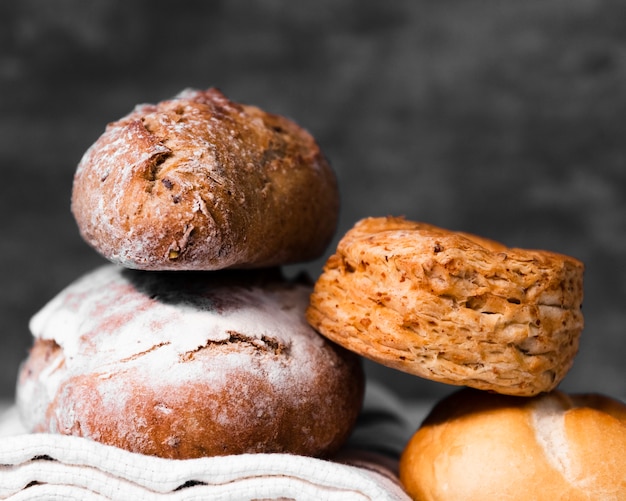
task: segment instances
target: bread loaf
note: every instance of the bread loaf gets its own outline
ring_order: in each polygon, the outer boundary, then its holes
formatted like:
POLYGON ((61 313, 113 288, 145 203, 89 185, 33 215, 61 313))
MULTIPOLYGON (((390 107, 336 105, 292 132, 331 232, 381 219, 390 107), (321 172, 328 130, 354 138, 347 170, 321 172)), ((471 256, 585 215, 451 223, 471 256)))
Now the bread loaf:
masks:
POLYGON ((330 456, 346 441, 359 413, 363 395, 364 378, 359 358, 316 333, 305 321, 304 314, 311 286, 283 279, 277 271, 147 272, 106 265, 78 279, 49 302, 30 322, 35 343, 20 372, 17 388, 17 405, 23 422, 29 431, 81 436, 135 452, 170 458, 180 458, 262 452, 283 452, 314 456, 330 456))
POLYGON ((534 501, 620 501, 626 499, 626 404, 600 394, 571 395, 558 391, 531 398, 504 396, 465 388, 440 401, 408 444, 400 460, 400 479, 413 499, 421 501, 481 501, 485 500, 534 501))
POLYGON ((323 253, 334 234, 338 215, 338 190, 334 173, 312 136, 292 121, 257 108, 232 102, 215 88, 204 91, 187 90, 172 99, 153 105, 140 105, 125 117, 108 125, 105 131, 87 151, 78 165, 73 182, 72 210, 82 237, 107 259, 130 268, 149 270, 209 270, 276 266, 315 259, 323 253))

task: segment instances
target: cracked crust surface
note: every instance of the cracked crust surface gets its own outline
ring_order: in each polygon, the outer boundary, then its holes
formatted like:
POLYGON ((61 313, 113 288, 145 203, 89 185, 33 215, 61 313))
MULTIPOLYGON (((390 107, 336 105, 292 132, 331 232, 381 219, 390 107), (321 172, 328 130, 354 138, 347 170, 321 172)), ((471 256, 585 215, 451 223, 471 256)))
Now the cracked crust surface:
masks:
POLYGON ((108 125, 105 131, 87 151, 78 165, 73 182, 72 211, 84 239, 107 259, 130 268, 150 270, 212 270, 235 267, 244 268, 272 266, 315 259, 323 253, 334 234, 338 217, 339 197, 334 173, 311 135, 290 120, 255 107, 232 102, 216 89, 203 91, 187 90, 172 99, 152 105, 139 105, 128 115, 108 125))
POLYGON ((529 396, 555 388, 572 366, 583 325, 581 307, 583 296, 583 264, 574 258, 546 251, 509 248, 499 243, 470 234, 449 231, 426 224, 390 217, 364 219, 356 224, 339 242, 336 253, 329 258, 313 292, 307 314, 308 321, 323 335, 353 351, 387 366, 436 381, 514 395, 529 396))
POLYGON ((359 357, 323 338, 310 327, 303 316, 312 286, 283 278, 278 270, 202 272, 144 272, 108 265, 81 277, 49 302, 30 322, 35 341, 30 354, 21 367, 17 389, 17 406, 28 430, 81 436, 136 452, 171 458, 185 458, 254 452, 281 452, 317 456, 330 455, 344 443, 354 424, 362 402, 364 379, 359 357))

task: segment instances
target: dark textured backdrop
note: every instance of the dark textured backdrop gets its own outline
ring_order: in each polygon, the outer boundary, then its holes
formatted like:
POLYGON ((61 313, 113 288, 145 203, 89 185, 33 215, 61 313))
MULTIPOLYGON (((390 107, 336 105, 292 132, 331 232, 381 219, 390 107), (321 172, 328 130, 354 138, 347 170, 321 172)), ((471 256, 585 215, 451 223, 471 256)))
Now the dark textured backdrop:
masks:
MULTIPOLYGON (((0 5, 0 149, 1 279, 0 396, 11 397, 18 365, 31 342, 27 326, 29 317, 69 282, 103 261, 81 241, 68 208, 73 172, 83 152, 103 130, 106 123, 127 113, 137 103, 166 99, 186 87, 219 86, 229 97, 292 117, 316 136, 337 172, 343 197, 339 237, 360 217, 393 214, 487 236, 515 246, 543 248, 573 255, 586 263, 585 329, 577 362, 562 386, 567 389, 626 395, 626 372, 623 359, 626 309, 626 3, 620 0, 434 1, 218 1, 4 0, 0 5)), ((451 388, 367 364, 370 375, 398 385, 401 393, 418 397, 445 393, 451 388)), ((307 267, 318 275, 322 260, 307 267)))

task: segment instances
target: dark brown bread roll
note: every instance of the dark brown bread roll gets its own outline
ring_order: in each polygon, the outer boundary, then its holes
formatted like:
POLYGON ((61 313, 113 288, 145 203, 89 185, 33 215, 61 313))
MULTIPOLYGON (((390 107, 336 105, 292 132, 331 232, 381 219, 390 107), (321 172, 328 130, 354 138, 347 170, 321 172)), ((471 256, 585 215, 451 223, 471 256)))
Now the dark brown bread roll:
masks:
POLYGON ((81 436, 136 452, 170 458, 183 458, 244 453, 281 452, 315 456, 329 456, 345 442, 354 424, 362 404, 364 377, 359 358, 316 333, 303 318, 311 288, 264 272, 144 272, 108 265, 86 275, 69 286, 32 318, 31 329, 36 339, 32 351, 22 366, 17 389, 17 406, 28 430, 81 436))
POLYGON ((77 168, 73 182, 72 210, 83 238, 107 259, 130 268, 150 270, 212 270, 235 267, 244 268, 273 266, 315 259, 323 253, 334 234, 338 218, 339 198, 335 175, 312 136, 290 120, 255 107, 232 102, 215 88, 204 91, 187 90, 172 99, 153 105, 140 105, 125 117, 108 125, 102 136, 88 149, 77 168))

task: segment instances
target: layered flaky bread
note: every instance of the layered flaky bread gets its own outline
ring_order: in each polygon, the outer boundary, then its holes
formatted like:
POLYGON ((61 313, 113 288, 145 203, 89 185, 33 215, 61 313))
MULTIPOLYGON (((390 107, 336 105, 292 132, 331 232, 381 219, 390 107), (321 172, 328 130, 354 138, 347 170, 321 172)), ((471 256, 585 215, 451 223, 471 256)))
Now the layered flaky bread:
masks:
POLYGON ((555 388, 570 368, 577 352, 579 336, 582 329, 583 265, 576 259, 551 252, 510 248, 493 241, 464 233, 449 231, 426 224, 391 217, 363 219, 340 240, 335 254, 329 258, 312 294, 307 316, 310 323, 324 335, 351 350, 382 364, 433 380, 456 385, 465 385, 506 394, 529 396, 555 388))
POLYGON ((498 500, 517 501, 550 501, 557 500, 580 501, 620 501, 626 499, 626 404, 601 394, 571 395, 558 391, 531 398, 510 397, 464 388, 439 402, 407 445, 400 462, 400 479, 414 500, 458 501, 498 500))
POLYGON ((83 238, 107 259, 130 268, 149 270, 212 270, 237 267, 241 268, 264 267, 305 261, 319 257, 325 250, 335 231, 339 204, 338 190, 334 174, 312 135, 287 118, 266 112, 256 107, 235 103, 214 88, 204 91, 188 90, 171 99, 152 105, 140 105, 126 116, 112 123, 88 150, 77 167, 73 183, 72 210, 83 238))
POLYGON ((244 453, 281 452, 324 457, 336 451, 348 437, 360 410, 364 380, 359 357, 324 339, 307 324, 304 313, 311 287, 264 271, 184 273, 145 272, 107 265, 82 277, 62 291, 32 318, 31 327, 36 342, 22 366, 17 387, 17 404, 24 424, 29 431, 81 436, 135 452, 170 458, 186 458, 244 453))

